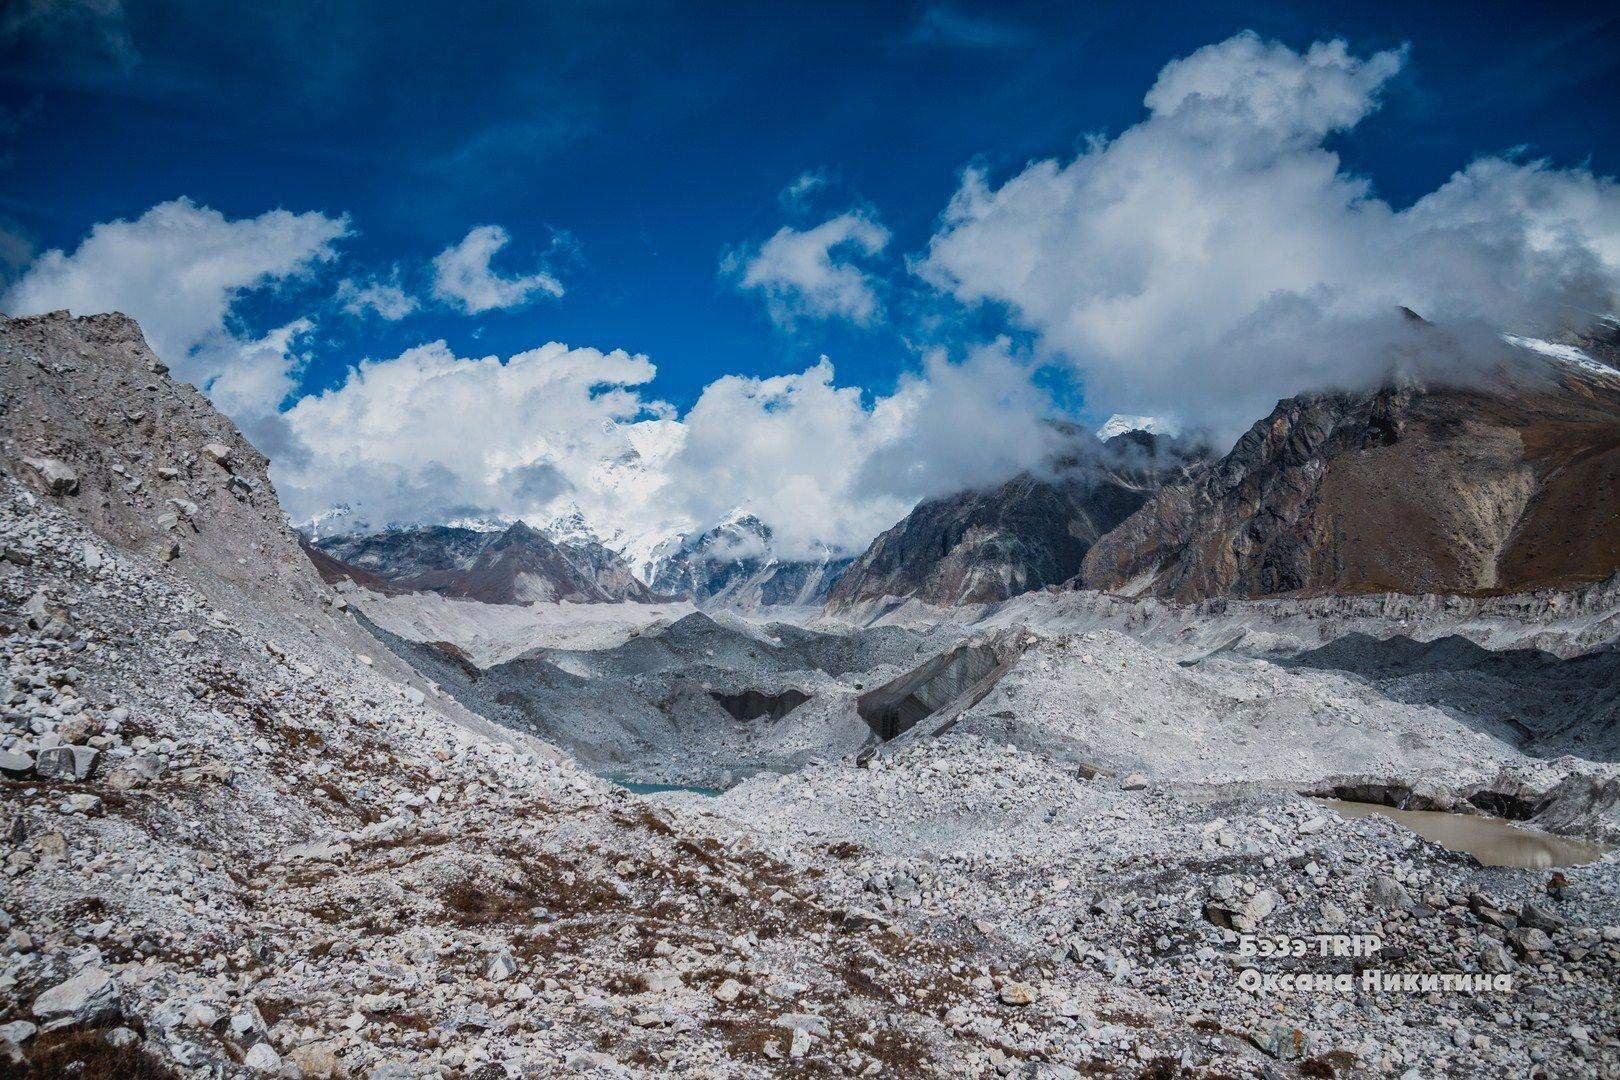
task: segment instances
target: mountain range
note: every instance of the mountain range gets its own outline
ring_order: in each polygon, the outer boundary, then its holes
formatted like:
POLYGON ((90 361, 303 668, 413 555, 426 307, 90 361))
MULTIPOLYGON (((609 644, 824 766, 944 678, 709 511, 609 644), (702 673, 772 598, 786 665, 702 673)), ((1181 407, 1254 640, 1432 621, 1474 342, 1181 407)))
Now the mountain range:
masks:
POLYGON ((1073 452, 1041 474, 1025 473, 991 490, 964 492, 925 501, 878 539, 850 566, 829 593, 828 603, 836 608, 888 598, 912 598, 939 605, 998 602, 1027 591, 1064 583, 1079 572, 1084 556, 1097 541, 1136 512, 1168 479, 1178 476, 1204 453, 1201 449, 1136 428, 1100 441, 1084 433, 1071 432, 1073 452))
POLYGON ((1095 437, 1072 427, 1061 458, 993 487, 925 500, 856 556, 829 550, 807 560, 781 556, 768 523, 741 508, 706 528, 628 550, 619 536, 605 543, 576 508, 538 529, 522 522, 485 521, 333 535, 345 516, 339 507, 303 529, 326 574, 344 575, 373 588, 418 589, 493 603, 654 601, 680 597, 704 606, 743 608, 826 604, 832 611, 913 599, 936 605, 995 603, 1028 591, 1061 586, 1188 601, 1324 593, 1482 594, 1580 586, 1620 570, 1620 330, 1604 322, 1595 331, 1554 341, 1505 336, 1516 358, 1488 376, 1431 385, 1393 379, 1376 391, 1308 393, 1282 400, 1220 457, 1152 417, 1113 417, 1095 437))
POLYGON ((500 604, 520 604, 566 600, 573 602, 647 602, 656 599, 651 589, 633 575, 621 557, 598 542, 580 540, 559 545, 542 532, 520 521, 501 529, 436 526, 393 529, 371 534, 341 534, 312 541, 317 550, 341 565, 323 567, 329 575, 352 567, 398 588, 435 592, 451 597, 500 604))

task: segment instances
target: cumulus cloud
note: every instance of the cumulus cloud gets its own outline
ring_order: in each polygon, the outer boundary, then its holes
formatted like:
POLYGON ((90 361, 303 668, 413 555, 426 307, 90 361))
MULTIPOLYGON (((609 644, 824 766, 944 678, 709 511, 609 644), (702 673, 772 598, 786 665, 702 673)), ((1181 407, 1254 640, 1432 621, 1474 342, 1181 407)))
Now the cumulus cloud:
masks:
POLYGON ((342 500, 372 525, 494 513, 543 519, 576 506, 602 530, 636 536, 707 527, 740 507, 770 524, 783 555, 808 557, 828 550, 857 551, 923 497, 997 480, 1042 461, 1051 451, 1050 402, 1029 383, 1027 370, 999 343, 955 364, 936 354, 888 396, 866 402, 859 387, 839 386, 827 360, 801 372, 766 378, 726 376, 708 385, 685 416, 645 392, 656 371, 645 357, 551 344, 509 358, 460 359, 442 341, 357 367, 342 386, 302 400, 286 414, 290 429, 309 453, 306 461, 277 468, 277 485, 294 516, 306 516, 342 500), (468 438, 467 416, 478 416, 478 438, 468 438))
POLYGON ((563 296, 564 288, 554 276, 542 270, 523 275, 503 276, 491 267, 492 258, 511 242, 508 232, 499 225, 481 225, 470 230, 462 240, 441 252, 433 259, 434 275, 433 293, 437 298, 460 308, 469 314, 520 306, 538 295, 563 296))
POLYGON ((1398 310, 1402 304, 1441 324, 1483 360, 1494 331, 1513 326, 1543 332, 1575 310, 1613 311, 1620 293, 1620 187, 1587 171, 1501 157, 1478 160, 1407 209, 1390 207, 1322 145, 1327 136, 1350 129, 1378 107, 1380 94, 1405 61, 1404 49, 1357 57, 1340 41, 1317 43, 1302 53, 1245 33, 1166 65, 1145 100, 1149 116, 1111 141, 1098 139, 1072 161, 1039 160, 997 187, 983 169, 968 170, 917 270, 965 303, 998 302, 1035 335, 1039 348, 1078 367, 1091 409, 1174 414, 1230 434, 1264 413, 1275 399, 1310 388, 1367 385, 1388 375, 1393 363, 1435 362, 1398 310))
POLYGON ((405 291, 399 282, 397 268, 390 279, 371 278, 366 280, 346 279, 339 284, 336 297, 345 312, 359 318, 372 313, 386 321, 398 321, 420 308, 419 300, 405 291))
POLYGON ((180 377, 207 391, 224 410, 273 450, 278 444, 276 408, 293 392, 302 358, 293 346, 312 324, 302 318, 256 338, 229 318, 233 303, 251 291, 305 276, 336 256, 334 244, 348 232, 347 218, 274 210, 253 218, 229 219, 216 211, 183 198, 156 205, 138 218, 98 224, 71 254, 57 248, 40 255, 0 300, 0 307, 15 315, 66 308, 78 315, 120 310, 138 320, 151 347, 180 377))
POLYGON ((902 379, 893 394, 866 402, 859 387, 837 386, 833 365, 825 359, 803 372, 767 378, 725 377, 709 385, 682 421, 686 437, 669 464, 668 492, 688 516, 705 525, 740 505, 771 525, 782 551, 803 558, 828 549, 857 552, 924 498, 995 482, 1044 462, 1054 448, 1055 429, 1040 421, 1051 413, 1051 402, 1029 382, 1029 372, 998 342, 955 364, 939 352, 928 357, 922 371, 902 379))
POLYGON ((785 225, 755 250, 731 253, 723 264, 723 270, 734 275, 740 288, 761 292, 773 321, 788 327, 805 318, 844 318, 861 325, 871 324, 880 316, 881 306, 869 276, 853 259, 878 255, 887 245, 891 234, 866 212, 849 211, 804 231, 785 225))
POLYGON ((635 520, 639 507, 612 507, 596 470, 635 448, 633 428, 666 415, 668 406, 643 399, 640 390, 656 372, 645 357, 551 343, 510 357, 460 358, 442 341, 410 349, 394 359, 361 362, 339 387, 304 398, 285 414, 288 426, 310 453, 307 461, 277 472, 277 484, 294 516, 308 515, 340 500, 355 504, 357 513, 374 521, 436 521, 472 513, 537 513, 549 499, 577 487, 589 502, 594 491, 603 493, 602 504, 588 507, 619 524, 635 520))

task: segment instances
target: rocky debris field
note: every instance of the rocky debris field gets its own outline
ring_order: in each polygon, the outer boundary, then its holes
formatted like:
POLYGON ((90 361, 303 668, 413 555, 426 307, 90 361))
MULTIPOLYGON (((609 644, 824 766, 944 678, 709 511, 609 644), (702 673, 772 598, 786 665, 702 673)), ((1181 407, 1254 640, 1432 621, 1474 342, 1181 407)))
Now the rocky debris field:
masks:
POLYGON ((9 484, 0 511, 7 689, 3 741, 6 854, 1 888, 0 1047, 13 1066, 51 1075, 77 1060, 92 1075, 418 1076, 466 1073, 768 1075, 785 1066, 821 1075, 958 1075, 982 1069, 997 1047, 944 1025, 945 1012, 987 996, 953 973, 953 949, 823 893, 818 870, 783 863, 697 810, 651 806, 549 757, 491 741, 456 725, 366 663, 243 597, 207 600, 158 566, 113 550, 30 493, 9 484))
MULTIPOLYGON (((476 664, 473 642, 410 639, 375 625, 376 635, 448 694, 474 712, 567 749, 581 765, 597 773, 637 781, 723 788, 756 771, 787 771, 813 761, 854 755, 872 739, 854 705, 865 689, 903 673, 938 647, 934 635, 906 628, 882 627, 848 633, 826 633, 783 622, 746 619, 730 613, 681 612, 672 618, 622 627, 616 639, 598 640, 609 620, 586 607, 580 612, 581 633, 595 648, 542 645, 499 663, 476 664), (739 703, 751 700, 785 703, 748 712, 739 703)), ((399 625, 400 597, 383 598, 357 591, 346 594, 367 618, 376 610, 399 629, 421 634, 423 625, 399 625)), ((493 623, 476 616, 458 624, 475 628, 471 641, 484 641, 482 656, 491 655, 482 631, 493 623)), ((454 631, 457 625, 436 621, 431 628, 454 631)), ((561 618, 554 609, 541 618, 561 618)))
POLYGON ((712 802, 740 830, 769 832, 787 862, 834 856, 825 886, 926 936, 971 945, 979 959, 971 984, 988 994, 945 1017, 954 1028, 994 1039, 1012 1056, 1060 1061, 1104 1060, 1125 1073, 1168 1061, 1195 1074, 1221 1067, 1209 1057, 1236 1043, 1262 1047, 1271 1069, 1298 1068, 1304 1075, 1612 1075, 1620 1061, 1620 1029, 1612 1003, 1620 984, 1620 863, 1614 858, 1553 873, 1483 868, 1379 818, 1345 821, 1316 802, 1288 794, 1167 786, 1055 768, 1047 757, 963 735, 923 741, 860 766, 831 765, 777 778, 757 777, 712 802), (1245 957, 1242 934, 1310 941, 1317 933, 1376 936, 1381 947, 1362 957, 1245 957), (1368 991, 1360 981, 1365 970, 1405 974, 1510 975, 1511 992, 1368 991), (1352 988, 1245 989, 1244 968, 1264 977, 1351 975, 1352 988), (1002 1006, 1009 1000, 1029 1002, 1012 1014, 1002 1006), (1191 1027, 1191 1041, 1166 1036, 1191 1027))
MULTIPOLYGON (((949 720, 947 731, 1020 746, 1056 760, 1083 764, 1117 775, 1139 772, 1156 779, 1209 784, 1252 783, 1297 790, 1380 783, 1421 789, 1431 807, 1465 802, 1469 792, 1492 791, 1535 802, 1564 782, 1585 784, 1588 833, 1620 837, 1619 767, 1575 756, 1572 750, 1612 758, 1616 708, 1614 664, 1609 653, 1568 661, 1502 658, 1463 641, 1463 651, 1410 646, 1406 639, 1341 638, 1336 645, 1284 660, 1256 658, 1232 650, 1186 661, 1116 631, 1100 630, 1050 637, 1003 631, 1015 656, 988 694, 949 720), (1475 654, 1496 658, 1506 671, 1483 666, 1475 654), (1404 654, 1412 664, 1380 662, 1404 654)), ((925 721, 899 742, 929 737, 941 728, 925 721)))

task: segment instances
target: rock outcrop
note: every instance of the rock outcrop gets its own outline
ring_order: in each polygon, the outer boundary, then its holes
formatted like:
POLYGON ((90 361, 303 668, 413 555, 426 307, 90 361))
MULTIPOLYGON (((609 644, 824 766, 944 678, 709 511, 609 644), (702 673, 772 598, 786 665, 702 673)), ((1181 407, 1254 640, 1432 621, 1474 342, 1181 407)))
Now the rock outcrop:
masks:
POLYGON ((155 560, 170 561, 205 584, 213 576, 243 587, 311 602, 326 592, 287 528, 263 457, 194 387, 167 377, 167 367, 149 349, 135 321, 116 313, 76 318, 57 312, 25 318, 0 318, 0 466, 32 487, 38 498, 59 503, 111 543, 155 560))

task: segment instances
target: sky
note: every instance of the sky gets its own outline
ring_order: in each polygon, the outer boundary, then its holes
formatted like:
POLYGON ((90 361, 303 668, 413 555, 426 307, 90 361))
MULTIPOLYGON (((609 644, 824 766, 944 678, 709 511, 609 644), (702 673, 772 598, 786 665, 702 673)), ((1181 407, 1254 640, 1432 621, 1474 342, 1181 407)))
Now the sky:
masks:
POLYGON ((1461 362, 1479 362, 1500 330, 1541 336, 1615 308, 1620 272, 1620 18, 1611 5, 1260 5, 887 4, 522 3, 218 5, 117 0, 17 0, 0 7, 0 311, 125 309, 179 374, 196 382, 273 458, 278 489, 295 518, 347 501, 371 524, 495 513, 543 517, 577 506, 606 533, 640 537, 707 525, 740 505, 761 514, 790 553, 858 549, 922 498, 1001 479, 1050 455, 1049 416, 1097 423, 1115 411, 1163 415, 1227 441, 1284 395, 1328 385, 1360 386, 1418 358, 1391 312, 1406 304, 1452 331, 1461 362))

